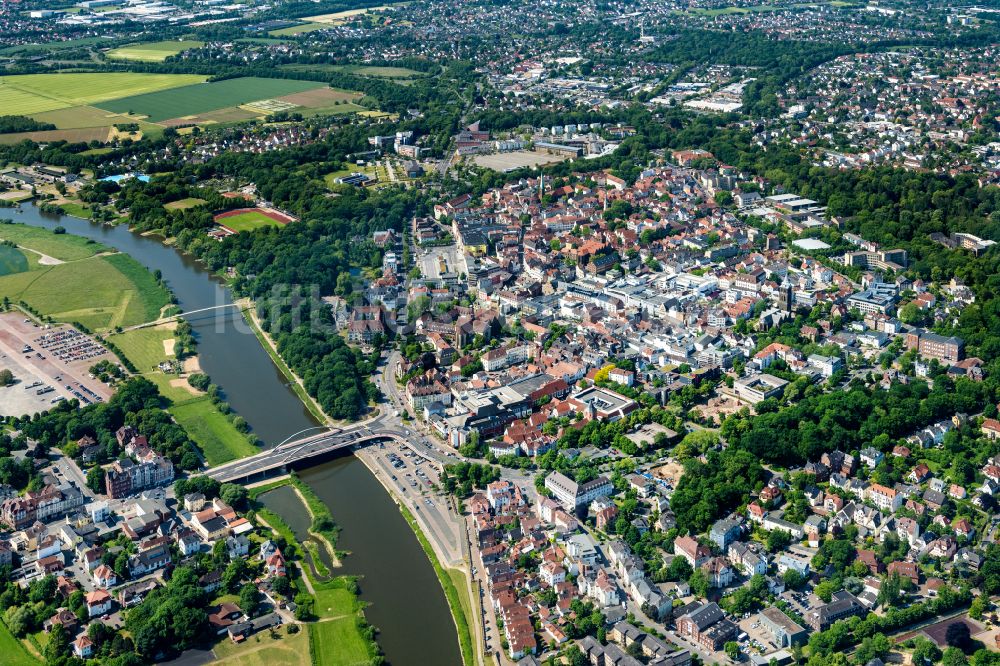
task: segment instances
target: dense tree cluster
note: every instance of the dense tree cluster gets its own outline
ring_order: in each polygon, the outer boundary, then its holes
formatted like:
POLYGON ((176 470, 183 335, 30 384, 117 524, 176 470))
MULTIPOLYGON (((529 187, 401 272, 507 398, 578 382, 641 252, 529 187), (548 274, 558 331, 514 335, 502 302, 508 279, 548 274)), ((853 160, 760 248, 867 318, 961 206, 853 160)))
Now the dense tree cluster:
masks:
POLYGON ((17 115, 4 115, 0 117, 0 134, 34 131, 55 130, 56 126, 50 123, 40 122, 29 117, 17 115))
POLYGON ((887 391, 852 384, 847 390, 807 396, 794 405, 773 412, 751 416, 745 411, 727 418, 722 425, 723 436, 732 444, 748 451, 764 462, 790 466, 818 459, 822 453, 837 450, 857 450, 874 441, 883 442, 889 450, 890 441, 906 437, 925 425, 950 417, 956 413, 977 413, 991 396, 987 385, 962 379, 954 381, 942 375, 932 386, 919 382, 895 384, 887 391))
POLYGON ((694 458, 685 463, 685 470, 671 499, 671 503, 679 528, 697 534, 706 531, 714 521, 734 510, 753 492, 763 487, 764 471, 757 456, 747 451, 732 448, 719 452, 709 450, 705 464, 694 458))
POLYGON ((162 407, 162 399, 155 384, 144 378, 135 377, 122 383, 113 397, 107 403, 97 403, 81 407, 74 401, 62 401, 46 413, 16 419, 15 424, 28 438, 36 440, 43 449, 59 447, 75 458, 80 452, 75 442, 86 436, 93 438, 100 447, 99 460, 106 462, 117 459, 122 453, 114 434, 123 425, 131 425, 148 438, 149 446, 162 455, 171 459, 183 469, 194 469, 201 465, 194 444, 183 430, 162 407))

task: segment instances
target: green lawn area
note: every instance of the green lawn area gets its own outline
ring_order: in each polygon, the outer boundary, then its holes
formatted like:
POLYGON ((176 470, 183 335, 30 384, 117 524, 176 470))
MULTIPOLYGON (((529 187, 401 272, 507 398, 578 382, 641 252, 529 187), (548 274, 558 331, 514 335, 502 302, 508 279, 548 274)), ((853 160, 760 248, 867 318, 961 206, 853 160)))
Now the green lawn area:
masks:
POLYGON ((369 651, 369 646, 358 630, 355 616, 351 615, 340 619, 320 621, 309 625, 310 645, 315 665, 324 666, 364 666, 370 663, 372 656, 369 651))
POLYGON ((136 367, 142 373, 153 371, 159 363, 173 357, 173 354, 167 355, 164 342, 173 340, 173 332, 165 326, 157 326, 123 332, 109 336, 108 339, 117 346, 136 367))
POLYGON ((278 632, 279 637, 276 641, 266 632, 258 634, 242 644, 235 645, 227 638, 222 639, 213 650, 217 659, 215 663, 230 666, 306 666, 310 665, 309 635, 305 626, 298 633, 289 635, 286 628, 281 628, 278 632))
POLYGON ((332 582, 330 583, 314 583, 315 595, 315 612, 321 618, 335 618, 356 613, 359 609, 360 604, 355 596, 347 589, 338 585, 338 583, 332 582))
POLYGON ((236 459, 253 455, 260 451, 250 443, 245 435, 235 428, 223 414, 216 408, 207 396, 175 404, 167 409, 201 449, 209 466, 215 466, 236 459))
POLYGON ((21 642, 14 637, 3 623, 0 621, 0 651, 3 655, 2 663, 6 666, 39 666, 41 662, 35 659, 26 649, 21 642))
POLYGON ((279 222, 257 211, 248 212, 219 219, 217 223, 225 226, 238 232, 249 231, 263 227, 270 226, 280 226, 279 222))
POLYGON ((275 98, 326 86, 320 82, 252 77, 243 77, 210 83, 190 85, 169 90, 118 98, 99 105, 103 109, 116 113, 130 113, 147 116, 150 123, 199 114, 256 101, 275 98))
POLYGON ((323 175, 323 179, 328 187, 336 186, 335 179, 347 176, 353 173, 362 173, 371 178, 378 178, 378 169, 370 165, 363 166, 351 165, 346 168, 323 175))
POLYGON ((324 23, 307 23, 271 31, 268 34, 273 37, 292 36, 327 29, 334 27, 332 24, 324 23))
POLYGON ((167 58, 186 50, 204 47, 204 42, 192 40, 173 40, 129 45, 117 48, 107 53, 107 58, 152 62, 161 62, 167 58))
POLYGON ((84 205, 75 203, 65 203, 60 205, 60 207, 64 213, 64 214, 83 219, 89 219, 92 217, 92 213, 91 209, 84 205))
POLYGON ((206 203, 205 200, 198 198, 186 198, 164 204, 164 208, 168 210, 182 210, 190 208, 206 203))
POLYGON ((28 258, 23 251, 17 248, 6 245, 0 245, 0 276, 23 272, 29 270, 29 265, 28 258))
POLYGON ((60 321, 79 322, 91 330, 102 331, 121 326, 125 327, 156 319, 161 311, 169 302, 168 293, 143 266, 127 255, 113 254, 50 266, 41 267, 37 270, 0 277, 0 294, 8 296, 13 301, 23 300, 41 313, 60 321))
POLYGON ((38 113, 75 106, 88 105, 128 96, 139 95, 204 81, 206 77, 199 75, 189 75, 102 72, 98 73, 64 73, 0 76, 0 106, 6 114, 23 115, 38 113))
POLYGON ((20 246, 28 248, 62 261, 73 261, 86 258, 109 249, 105 246, 88 239, 68 234, 55 234, 48 230, 29 226, 22 224, 0 224, 0 239, 10 241, 20 246))

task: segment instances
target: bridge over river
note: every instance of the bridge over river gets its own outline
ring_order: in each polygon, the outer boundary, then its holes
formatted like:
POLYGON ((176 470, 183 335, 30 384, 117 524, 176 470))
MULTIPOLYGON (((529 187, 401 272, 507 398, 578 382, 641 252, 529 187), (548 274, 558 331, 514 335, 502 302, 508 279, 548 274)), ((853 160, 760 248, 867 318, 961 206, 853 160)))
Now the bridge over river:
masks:
POLYGON ((358 447, 392 438, 403 438, 405 431, 382 421, 381 416, 370 421, 343 429, 329 428, 325 432, 280 443, 255 455, 218 466, 208 471, 207 475, 221 482, 251 482, 278 473, 284 473, 295 463, 313 458, 319 458, 340 450, 358 447))

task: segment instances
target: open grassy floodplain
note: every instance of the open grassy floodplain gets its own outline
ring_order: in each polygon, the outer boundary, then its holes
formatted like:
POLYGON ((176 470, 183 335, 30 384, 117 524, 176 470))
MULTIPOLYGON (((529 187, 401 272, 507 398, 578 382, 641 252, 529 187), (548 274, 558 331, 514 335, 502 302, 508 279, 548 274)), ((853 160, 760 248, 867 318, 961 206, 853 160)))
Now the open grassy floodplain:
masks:
POLYGON ((101 108, 117 113, 130 113, 147 116, 149 121, 156 122, 204 113, 259 100, 274 98, 323 87, 325 84, 319 82, 246 77, 210 83, 193 85, 116 99, 100 104, 101 108))
POLYGON ((114 49, 107 53, 107 57, 112 59, 129 60, 148 62, 161 62, 169 57, 190 49, 199 48, 205 43, 193 40, 175 40, 129 45, 114 49))
POLYGON ((77 106, 85 106, 126 96, 134 96, 197 83, 205 80, 204 76, 190 75, 127 73, 60 73, 0 77, 0 106, 7 115, 29 115, 77 106))

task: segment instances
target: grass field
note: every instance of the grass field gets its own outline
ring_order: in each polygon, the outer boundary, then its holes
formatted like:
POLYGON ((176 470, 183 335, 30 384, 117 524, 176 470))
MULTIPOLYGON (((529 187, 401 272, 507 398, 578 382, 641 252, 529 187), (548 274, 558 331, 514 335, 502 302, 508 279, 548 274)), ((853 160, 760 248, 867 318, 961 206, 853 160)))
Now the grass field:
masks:
POLYGON ((245 435, 237 430, 222 413, 217 410, 207 396, 171 406, 167 409, 200 447, 209 466, 214 466, 240 458, 258 454, 259 450, 248 441, 245 435))
POLYGON ((121 98, 101 104, 101 108, 118 113, 132 113, 147 116, 151 123, 213 111, 258 100, 273 98, 322 87, 325 85, 318 82, 245 77, 205 84, 191 85, 173 89, 121 98))
POLYGON ((3 655, 3 662, 4 666, 39 666, 41 663, 30 655, 20 641, 16 639, 2 622, 0 622, 0 651, 3 655))
POLYGON ((331 24, 314 22, 316 23, 308 23, 292 26, 271 31, 268 34, 275 37, 288 36, 294 36, 332 28, 331 24))
POLYGON ((131 45, 118 48, 107 53, 107 57, 114 59, 119 59, 149 62, 162 62, 168 57, 186 50, 203 47, 205 42, 190 40, 181 40, 179 41, 164 41, 131 45))
POLYGON ((262 633, 239 645, 235 645, 227 638, 223 638, 213 650, 217 659, 215 663, 230 666, 310 666, 309 635, 304 626, 297 634, 288 635, 284 629, 279 630, 279 639, 272 639, 268 633, 262 633))
POLYGON ((93 213, 90 208, 82 204, 72 203, 65 203, 60 205, 60 207, 64 213, 64 214, 83 219, 90 219, 93 213))
MULTIPOLYGON (((128 331, 109 336, 109 340, 114 343, 137 368, 142 373, 153 371, 158 364, 173 357, 165 352, 167 348, 163 342, 173 340, 174 335, 171 327, 163 325, 128 331)), ((186 398, 190 398, 192 394, 188 394, 186 398)))
POLYGON ((281 226, 279 222, 261 213, 254 211, 249 212, 220 219, 217 223, 223 225, 238 232, 250 231, 267 226, 281 226))
POLYGON ((345 588, 334 582, 329 583, 318 583, 314 584, 315 594, 315 613, 321 618, 336 618, 357 613, 360 609, 360 603, 355 595, 345 588))
POLYGON ((358 631, 355 616, 351 615, 340 619, 324 620, 308 625, 310 644, 314 662, 320 666, 364 666, 370 663, 372 656, 367 643, 358 631))
POLYGON ((18 248, 5 245, 0 245, 0 276, 24 272, 29 269, 28 257, 18 248))
POLYGON ((61 321, 80 322, 92 330, 106 330, 119 326, 128 326, 155 319, 169 300, 166 290, 158 284, 149 272, 131 257, 117 254, 108 256, 95 257, 58 265, 41 267, 37 270, 0 277, 0 295, 5 295, 15 301, 24 300, 41 313, 61 321))
POLYGON ((168 210, 185 210, 206 203, 205 200, 198 198, 186 198, 165 204, 164 208, 168 210))
POLYGON ((76 106, 84 106, 128 96, 134 96, 187 85, 206 80, 202 75, 186 75, 130 73, 72 73, 38 74, 0 77, 0 106, 7 115, 28 115, 76 106))
POLYGON ((31 249, 61 261, 74 261, 90 257, 100 252, 109 251, 107 247, 88 239, 68 234, 55 234, 48 230, 29 226, 22 224, 2 224, 0 228, 0 239, 11 241, 20 246, 31 249))

